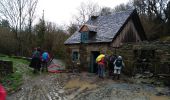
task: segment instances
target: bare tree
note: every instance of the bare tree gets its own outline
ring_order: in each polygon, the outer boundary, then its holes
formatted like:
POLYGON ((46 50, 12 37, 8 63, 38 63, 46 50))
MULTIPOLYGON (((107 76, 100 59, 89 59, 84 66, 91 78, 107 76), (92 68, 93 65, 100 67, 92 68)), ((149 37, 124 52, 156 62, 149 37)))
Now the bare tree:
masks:
POLYGON ((165 34, 168 34, 164 32, 162 32, 166 29, 169 29, 166 26, 166 20, 167 22, 166 15, 166 9, 168 5, 167 5, 169 0, 133 0, 133 3, 138 12, 139 12, 142 24, 143 24, 145 31, 148 37, 148 39, 152 40, 157 39, 161 37, 165 34))
POLYGON ((80 26, 86 22, 92 15, 98 15, 99 10, 100 12, 100 6, 99 8, 98 4, 92 3, 94 2, 84 3, 82 2, 79 8, 78 9, 78 15, 76 15, 74 16, 75 22, 78 26, 80 26))
POLYGON ((15 36, 18 41, 19 52, 22 53, 22 46, 21 33, 24 28, 29 24, 26 23, 29 23, 30 30, 31 28, 34 17, 36 7, 38 0, 0 0, 0 14, 1 18, 2 18, 9 21, 10 25, 10 26, 13 30, 14 33, 15 31, 15 36))
POLYGON ((29 0, 28 3, 28 15, 29 13, 28 18, 28 25, 30 33, 29 31, 30 34, 32 31, 32 25, 35 18, 35 13, 38 1, 39 0, 29 0))
POLYGON ((100 12, 100 14, 101 16, 111 14, 112 13, 112 9, 108 7, 103 7, 100 12))
POLYGON ((67 30, 69 34, 70 35, 72 35, 75 31, 76 33, 77 28, 78 30, 77 25, 73 24, 75 23, 70 23, 70 24, 67 29, 67 30))
POLYGON ((136 9, 138 10, 139 14, 147 15, 150 19, 154 19, 156 18, 158 20, 163 21, 164 19, 165 14, 164 13, 165 10, 168 2, 170 0, 133 0, 133 3, 136 9))
POLYGON ((117 6, 113 9, 113 12, 117 12, 124 11, 128 10, 133 9, 133 4, 130 2, 126 4, 121 4, 117 6))

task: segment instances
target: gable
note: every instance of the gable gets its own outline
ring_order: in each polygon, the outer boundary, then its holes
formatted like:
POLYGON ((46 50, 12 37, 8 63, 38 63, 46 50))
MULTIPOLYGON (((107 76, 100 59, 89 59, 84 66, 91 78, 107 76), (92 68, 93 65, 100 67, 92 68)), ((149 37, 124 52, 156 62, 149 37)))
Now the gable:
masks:
POLYGON ((125 23, 125 25, 121 31, 115 38, 115 40, 114 38, 111 44, 112 47, 120 47, 123 43, 127 43, 130 42, 128 43, 134 42, 132 43, 137 42, 143 41, 142 40, 139 34, 140 34, 138 30, 136 28, 133 20, 131 18, 127 23, 126 25, 125 23))
POLYGON ((86 26, 88 25, 83 25, 81 29, 79 31, 80 33, 89 31, 88 27, 86 26))

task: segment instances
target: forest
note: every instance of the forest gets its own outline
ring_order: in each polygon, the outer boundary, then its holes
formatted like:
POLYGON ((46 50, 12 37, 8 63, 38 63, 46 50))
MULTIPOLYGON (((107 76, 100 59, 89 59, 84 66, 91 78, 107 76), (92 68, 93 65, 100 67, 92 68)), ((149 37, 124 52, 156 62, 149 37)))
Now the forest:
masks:
POLYGON ((77 14, 73 15, 72 20, 69 25, 62 26, 58 25, 53 22, 49 22, 44 18, 45 14, 43 10, 41 18, 39 18, 38 22, 35 22, 36 16, 36 11, 38 0, 1 0, 0 3, 0 53, 9 55, 22 56, 30 56, 34 47, 40 47, 44 50, 48 51, 53 55, 58 58, 65 58, 66 56, 65 52, 66 48, 64 45, 64 41, 70 36, 93 15, 97 16, 101 16, 111 14, 115 12, 124 11, 130 9, 136 9, 138 13, 146 34, 148 41, 170 40, 170 0, 132 0, 125 4, 120 4, 114 8, 104 7, 100 7, 99 5, 92 2, 88 3, 82 3, 77 10, 77 14))

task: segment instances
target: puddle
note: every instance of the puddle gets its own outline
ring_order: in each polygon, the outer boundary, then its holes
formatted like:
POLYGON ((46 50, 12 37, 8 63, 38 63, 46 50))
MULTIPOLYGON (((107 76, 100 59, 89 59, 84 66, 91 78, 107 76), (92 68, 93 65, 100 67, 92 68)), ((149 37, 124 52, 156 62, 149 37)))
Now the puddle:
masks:
POLYGON ((164 96, 150 96, 150 100, 170 100, 170 97, 164 96))
POLYGON ((61 89, 57 92, 60 93, 64 93, 64 91, 65 90, 61 89))
POLYGON ((66 89, 75 88, 79 88, 81 91, 85 89, 94 89, 98 86, 95 84, 90 84, 89 82, 85 81, 80 81, 77 77, 77 79, 70 80, 65 86, 64 88, 66 89))

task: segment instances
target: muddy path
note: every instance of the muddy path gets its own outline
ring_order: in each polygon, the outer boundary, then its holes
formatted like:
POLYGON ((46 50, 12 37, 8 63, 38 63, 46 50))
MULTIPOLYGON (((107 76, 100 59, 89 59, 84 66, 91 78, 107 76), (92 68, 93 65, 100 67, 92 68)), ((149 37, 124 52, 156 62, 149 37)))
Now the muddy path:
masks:
MULTIPOLYGON (((37 73, 32 76, 26 75, 24 73, 23 78, 24 81, 23 84, 19 89, 18 91, 8 95, 7 98, 7 100, 65 100, 63 94, 63 88, 62 90, 64 83, 63 85, 64 80, 67 80, 62 73, 60 74, 55 74, 44 72, 42 73, 37 73)), ((63 66, 64 66, 64 63, 62 61, 55 59, 54 58, 51 64, 59 64, 63 66)))
POLYGON ((61 93, 63 87, 59 77, 61 77, 61 75, 42 74, 42 75, 37 76, 34 78, 27 79, 19 91, 13 94, 8 96, 7 99, 8 100, 62 100, 60 99, 64 100, 62 95, 62 91, 61 93))
MULTIPOLYGON (((102 79, 98 78, 96 74, 84 72, 83 72, 79 74, 67 73, 56 73, 58 74, 50 73, 45 73, 37 74, 33 76, 24 76, 24 82, 20 89, 16 92, 7 96, 7 100, 170 100, 170 91, 169 87, 158 87, 154 86, 151 84, 143 84, 133 83, 133 82, 129 80, 131 79, 126 77, 122 77, 121 80, 112 80, 109 78, 102 79)), ((55 64, 56 63, 60 62, 57 60, 55 60, 55 64)))
POLYGON ((44 73, 46 74, 37 75, 36 77, 27 79, 19 91, 13 94, 8 96, 7 100, 170 100, 170 96, 165 95, 157 96, 155 95, 157 94, 161 91, 162 92, 168 92, 170 88, 162 87, 158 87, 160 88, 151 85, 141 84, 133 84, 122 80, 118 81, 114 81, 110 79, 99 79, 95 74, 85 73, 78 74, 66 73, 54 74, 44 73))

